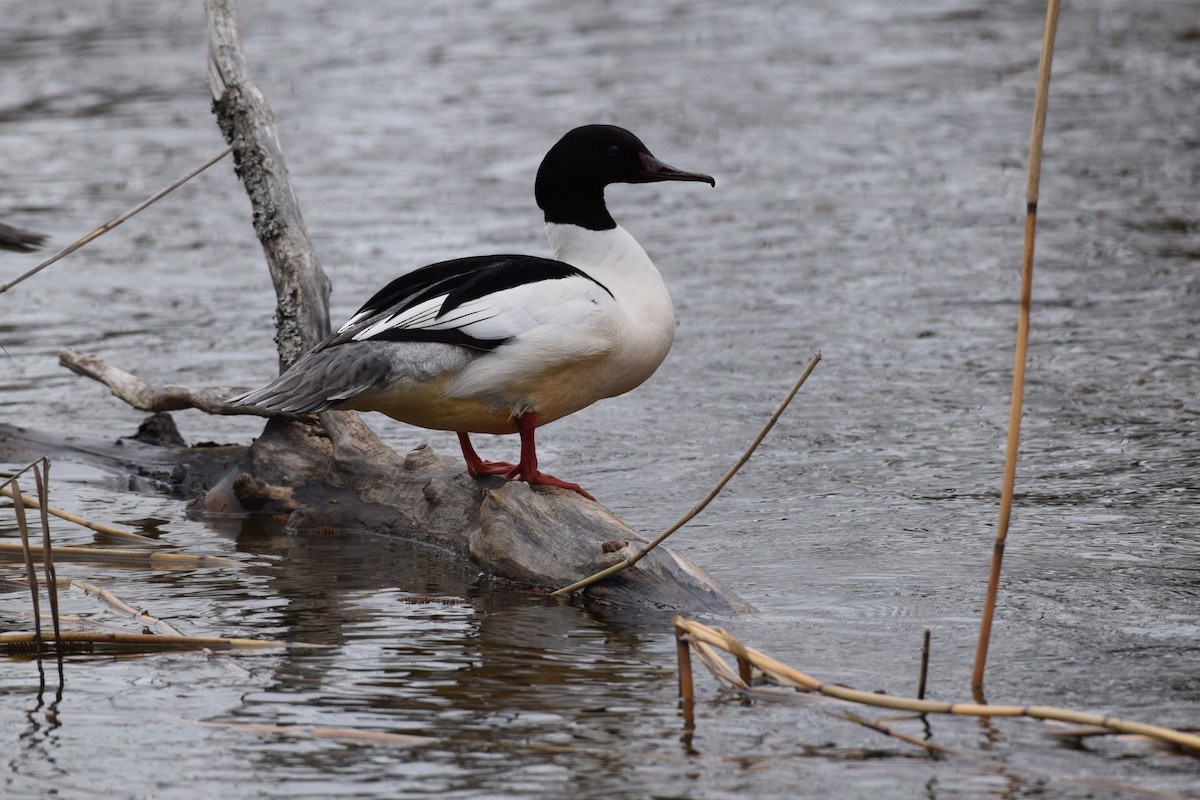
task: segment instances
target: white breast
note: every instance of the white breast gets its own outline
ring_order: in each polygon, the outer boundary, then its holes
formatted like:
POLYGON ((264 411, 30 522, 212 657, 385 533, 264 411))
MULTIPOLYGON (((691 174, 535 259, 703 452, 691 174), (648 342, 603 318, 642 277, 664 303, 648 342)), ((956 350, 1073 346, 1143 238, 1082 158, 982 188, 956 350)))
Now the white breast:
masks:
POLYGON ((612 294, 615 304, 613 315, 618 342, 612 361, 613 373, 605 397, 614 396, 631 390, 649 378, 666 357, 673 341, 676 325, 672 302, 662 277, 646 253, 631 235, 620 226, 604 231, 593 231, 573 225, 549 223, 547 233, 556 258, 579 268, 604 285, 612 294))
POLYGON ((605 287, 581 277, 541 282, 507 290, 493 299, 519 306, 533 323, 498 350, 473 362, 450 380, 447 390, 451 396, 478 398, 497 408, 507 407, 514 415, 530 410, 537 411, 540 425, 577 411, 600 399, 628 392, 651 376, 669 352, 675 329, 673 307, 662 278, 644 251, 623 228, 595 232, 573 225, 547 224, 548 234, 555 257, 586 272, 605 287))

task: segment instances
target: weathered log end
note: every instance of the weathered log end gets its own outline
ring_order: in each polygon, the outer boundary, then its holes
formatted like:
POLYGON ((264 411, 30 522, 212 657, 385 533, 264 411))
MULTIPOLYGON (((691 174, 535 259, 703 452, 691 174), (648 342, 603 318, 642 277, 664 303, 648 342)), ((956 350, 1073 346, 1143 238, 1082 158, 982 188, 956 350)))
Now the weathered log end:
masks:
MULTIPOLYGON (((487 491, 479 509, 480 530, 472 532, 469 543, 471 560, 487 572, 520 583, 559 588, 626 560, 649 542, 600 503, 590 501, 569 490, 536 487, 513 481, 499 489, 487 491)), ((584 590, 586 595, 618 604, 674 610, 693 609, 715 613, 738 614, 753 611, 749 605, 693 563, 660 546, 632 566, 584 590)))

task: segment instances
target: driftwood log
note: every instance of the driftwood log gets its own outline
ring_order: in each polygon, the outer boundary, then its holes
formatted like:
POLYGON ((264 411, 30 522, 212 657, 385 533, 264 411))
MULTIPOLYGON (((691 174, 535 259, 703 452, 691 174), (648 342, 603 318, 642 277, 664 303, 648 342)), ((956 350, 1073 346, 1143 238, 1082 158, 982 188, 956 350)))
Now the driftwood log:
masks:
MULTIPOLYGON (((279 519, 289 530, 387 534, 434 546, 458 563, 469 563, 495 579, 537 589, 557 588, 623 560, 647 541, 601 505, 569 491, 505 481, 498 477, 471 479, 458 459, 446 458, 425 445, 401 456, 372 435, 360 438, 355 432, 366 427, 352 415, 329 411, 313 421, 269 420, 262 435, 251 445, 185 446, 168 414, 160 411, 149 418, 136 435, 111 441, 38 433, 0 423, 0 460, 23 464, 43 456, 91 464, 128 475, 130 489, 195 497, 191 509, 201 515, 251 514, 279 519)), ((693 563, 660 547, 633 567, 586 590, 586 596, 628 608, 704 611, 719 614, 746 613, 751 607, 693 563)))
MULTIPOLYGON (((0 425, 0 452, 14 461, 48 452, 130 471, 151 487, 200 497, 194 505, 203 513, 272 515, 285 520, 289 529, 381 532, 430 544, 496 578, 531 587, 557 589, 621 561, 647 541, 601 505, 567 490, 467 475, 460 461, 441 456, 425 445, 402 456, 383 443, 355 412, 329 411, 311 418, 273 416, 251 446, 185 447, 167 412, 192 408, 212 414, 257 413, 223 402, 239 389, 153 386, 94 357, 63 349, 59 359, 65 367, 109 386, 113 394, 136 408, 154 413, 137 436, 113 444, 57 440, 0 425)), ((327 334, 329 285, 310 243, 276 135, 271 109, 255 84, 242 50, 232 0, 208 0, 209 78, 218 125, 233 150, 235 168, 251 199, 254 228, 261 242, 277 292, 276 335, 281 369, 327 334)), ((586 590, 587 596, 623 606, 733 614, 751 610, 747 604, 692 563, 660 547, 634 566, 586 590)))

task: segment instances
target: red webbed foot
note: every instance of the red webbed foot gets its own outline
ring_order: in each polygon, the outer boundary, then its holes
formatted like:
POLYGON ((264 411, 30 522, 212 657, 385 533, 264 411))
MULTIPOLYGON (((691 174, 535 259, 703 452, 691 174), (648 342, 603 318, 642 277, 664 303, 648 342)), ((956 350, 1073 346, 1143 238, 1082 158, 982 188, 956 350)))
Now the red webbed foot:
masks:
POLYGON ((533 485, 544 485, 568 489, 576 492, 586 498, 595 501, 595 497, 590 494, 577 484, 565 481, 543 472, 535 471, 527 476, 519 466, 505 476, 510 480, 520 480, 533 485))
POLYGON ((466 463, 468 473, 474 477, 478 477, 482 475, 501 475, 506 476, 516 469, 516 465, 505 462, 486 461, 479 457, 472 445, 466 432, 458 432, 458 436, 460 444, 466 463))
POLYGON ((594 497, 577 484, 564 481, 540 471, 538 467, 534 434, 537 424, 537 412, 527 412, 520 415, 517 419, 518 430, 521 438, 521 457, 518 466, 506 476, 511 480, 522 480, 531 484, 554 486, 575 491, 587 499, 595 501, 594 497))
POLYGON ((587 499, 595 501, 594 497, 577 484, 562 480, 538 470, 534 433, 537 423, 536 412, 527 412, 520 415, 517 419, 518 430, 521 438, 521 458, 517 465, 501 462, 492 462, 481 459, 474 449, 466 432, 457 433, 469 474, 477 477, 483 475, 502 475, 509 480, 520 480, 533 485, 543 485, 564 488, 576 492, 587 499))

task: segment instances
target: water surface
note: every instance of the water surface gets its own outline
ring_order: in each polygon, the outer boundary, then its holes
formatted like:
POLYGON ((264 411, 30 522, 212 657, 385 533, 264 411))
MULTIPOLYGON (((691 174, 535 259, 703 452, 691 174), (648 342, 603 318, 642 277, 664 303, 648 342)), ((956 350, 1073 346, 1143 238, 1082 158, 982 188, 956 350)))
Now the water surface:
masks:
MULTIPOLYGON (((271 0, 242 9, 247 54, 272 105, 310 231, 331 280, 337 321, 394 275, 439 259, 483 251, 547 253, 531 181, 542 152, 571 126, 601 120, 632 128, 667 163, 716 175, 717 190, 694 184, 613 187, 610 208, 655 258, 673 291, 680 325, 673 354, 646 386, 557 423, 539 437, 546 469, 582 484, 636 528, 654 534, 692 505, 736 458, 815 350, 825 359, 788 414, 721 498, 672 542, 761 610, 759 616, 718 622, 768 652, 822 678, 905 695, 914 691, 922 630, 934 631, 930 694, 965 699, 997 508, 1007 413, 1025 190, 1024 164, 1044 7, 1034 2, 562 4, 517 0, 440 8, 418 3, 337 5, 271 0)), ((934 719, 904 730, 996 760, 938 759, 849 722, 827 704, 741 705, 701 674, 696 734, 685 737, 675 704, 674 652, 668 617, 619 618, 489 586, 471 571, 396 540, 289 535, 272 527, 188 519, 182 500, 141 491, 124 476, 58 463, 52 477, 57 505, 160 535, 174 549, 234 556, 242 568, 185 572, 64 563, 59 572, 105 586, 191 632, 294 639, 331 647, 230 657, 189 654, 71 659, 57 724, 25 713, 39 707, 32 664, 0 662, 6 796, 253 797, 1108 797, 1122 792, 1079 782, 1084 777, 1187 793, 1200 785, 1197 762, 1132 742, 1090 742, 1082 751, 1050 743, 1038 723, 934 719), (436 737, 436 745, 412 749, 204 726, 207 722, 339 727, 436 737)), ((988 677, 990 700, 1064 706, 1180 726, 1196 726, 1200 497, 1200 189, 1200 3, 1105 2, 1066 8, 1060 26, 1042 185, 1034 321, 1019 482, 988 677)), ((252 386, 271 377, 273 296, 241 188, 226 163, 0 300, 0 421, 106 439, 132 433, 143 416, 55 364, 60 346, 94 353, 153 382, 252 386)), ((224 146, 208 109, 203 11, 198 3, 95 3, 5 3, 0 41, 0 215, 64 245, 165 185, 224 146)), ((260 423, 184 412, 176 417, 188 441, 250 441, 260 423)), ((453 436, 370 420, 394 447, 454 449, 453 436)), ((27 629, 25 595, 3 591, 4 627, 27 629)), ((0 279, 32 267, 38 257, 0 254, 0 279)), ((512 439, 482 437, 487 457, 512 457, 512 439)), ((70 613, 100 614, 92 600, 71 596, 70 613)), ((88 542, 88 534, 55 524, 62 541, 88 542)))

